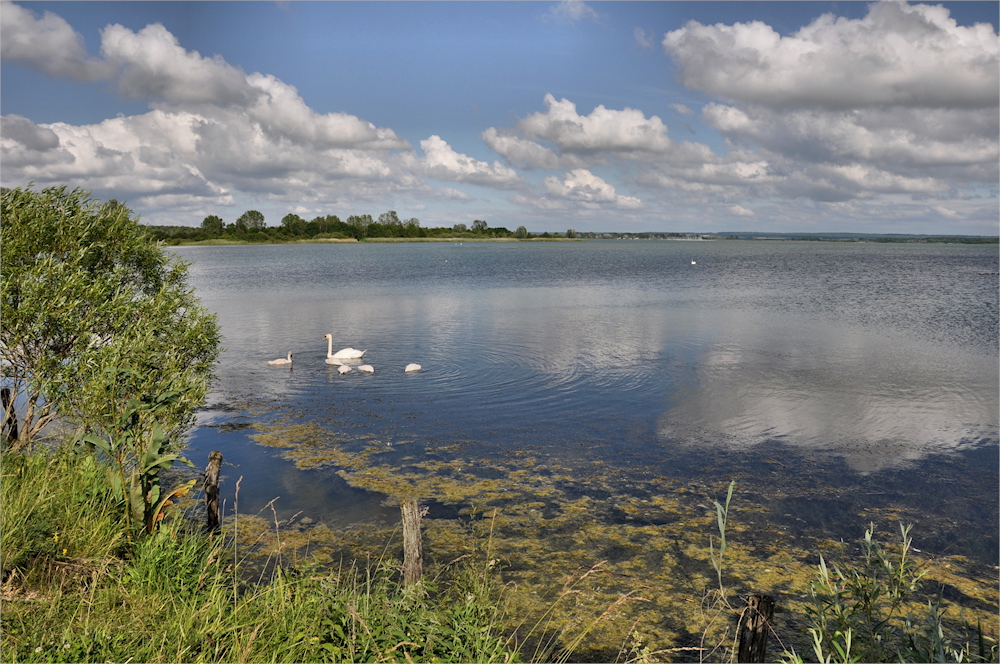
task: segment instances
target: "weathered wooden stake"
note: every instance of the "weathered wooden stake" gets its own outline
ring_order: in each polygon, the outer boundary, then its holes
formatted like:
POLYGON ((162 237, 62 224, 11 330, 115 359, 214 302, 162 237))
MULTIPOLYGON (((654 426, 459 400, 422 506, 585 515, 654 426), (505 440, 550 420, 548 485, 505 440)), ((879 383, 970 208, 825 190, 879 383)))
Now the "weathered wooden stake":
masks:
POLYGON ((402 514, 404 559, 403 565, 404 579, 404 587, 411 587, 420 581, 422 574, 422 551, 420 522, 421 514, 416 499, 403 500, 400 505, 402 514))
POLYGON ((11 392, 9 388, 2 388, 0 391, 0 402, 1 400, 4 413, 4 422, 3 426, 7 431, 7 440, 12 443, 19 438, 17 418, 13 406, 11 396, 11 392))
POLYGON ((766 650, 774 607, 774 600, 772 596, 752 594, 746 598, 747 605, 742 615, 739 628, 738 645, 738 662, 758 663, 767 661, 766 656, 766 650))
POLYGON ((218 451, 212 451, 209 456, 209 462, 204 475, 204 488, 207 517, 206 529, 210 531, 218 528, 221 522, 219 504, 219 486, 221 466, 223 455, 218 451))

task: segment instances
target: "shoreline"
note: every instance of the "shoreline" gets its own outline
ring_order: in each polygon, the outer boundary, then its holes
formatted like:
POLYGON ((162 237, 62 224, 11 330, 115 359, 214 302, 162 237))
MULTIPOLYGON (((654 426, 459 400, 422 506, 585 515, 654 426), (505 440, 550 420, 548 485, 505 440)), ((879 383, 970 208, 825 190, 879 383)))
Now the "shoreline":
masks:
POLYGON ((523 238, 501 237, 447 238, 441 237, 391 238, 367 238, 360 240, 353 238, 313 238, 307 239, 254 241, 217 238, 197 241, 181 240, 173 242, 159 241, 160 246, 227 246, 274 245, 338 244, 343 243, 366 244, 417 243, 456 243, 509 242, 578 242, 601 241, 669 241, 673 242, 728 241, 737 240, 759 242, 819 242, 885 244, 964 244, 993 245, 1000 244, 1000 237, 978 236, 915 236, 911 238, 884 238, 879 236, 856 238, 808 237, 779 237, 773 236, 759 237, 706 236, 696 238, 652 237, 633 237, 616 238, 562 237, 539 237, 523 238))
POLYGON ((368 238, 361 240, 354 238, 325 238, 282 241, 271 240, 259 242, 243 240, 215 239, 192 241, 160 242, 161 246, 238 246, 261 245, 296 245, 342 243, 365 244, 418 243, 453 243, 512 242, 568 242, 589 241, 589 238, 514 238, 500 237, 498 238, 368 238))

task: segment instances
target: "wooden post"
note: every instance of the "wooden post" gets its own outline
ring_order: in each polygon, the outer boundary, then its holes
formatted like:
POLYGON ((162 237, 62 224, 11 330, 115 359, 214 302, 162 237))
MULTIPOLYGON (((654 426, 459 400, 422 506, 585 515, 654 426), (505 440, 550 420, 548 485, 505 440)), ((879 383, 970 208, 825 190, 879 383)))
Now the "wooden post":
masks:
POLYGON ((1 400, 4 413, 4 419, 3 428, 7 429, 7 438, 8 442, 13 442, 17 440, 19 436, 17 418, 13 406, 10 389, 5 387, 0 390, 0 402, 1 400))
POLYGON ((204 488, 207 517, 206 530, 215 530, 220 526, 219 491, 220 474, 223 457, 222 453, 218 451, 212 451, 209 456, 209 462, 204 475, 204 488))
POLYGON ((421 515, 417 501, 412 498, 401 502, 400 506, 402 515, 404 560, 403 564, 404 580, 404 587, 408 588, 418 583, 422 575, 422 551, 420 521, 421 515))
POLYGON ((747 605, 741 616, 739 627, 738 644, 738 662, 750 662, 755 663, 766 662, 766 651, 768 639, 771 630, 770 625, 773 617, 774 603, 773 597, 765 595, 752 594, 746 598, 747 605))

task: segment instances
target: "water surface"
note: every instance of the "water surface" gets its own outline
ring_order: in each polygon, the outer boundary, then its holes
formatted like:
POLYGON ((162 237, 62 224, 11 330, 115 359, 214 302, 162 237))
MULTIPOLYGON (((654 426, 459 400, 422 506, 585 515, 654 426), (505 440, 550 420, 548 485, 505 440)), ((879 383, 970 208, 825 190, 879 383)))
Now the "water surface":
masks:
POLYGON ((832 537, 856 538, 865 510, 875 505, 902 504, 926 520, 926 544, 995 561, 997 555, 998 327, 997 248, 992 246, 746 241, 595 241, 587 242, 372 244, 188 247, 175 249, 191 266, 191 282, 205 305, 220 316, 225 346, 215 392, 191 439, 192 458, 200 464, 211 449, 221 449, 242 483, 241 504, 253 510, 275 497, 284 513, 303 511, 332 523, 362 521, 386 511, 378 496, 346 486, 331 468, 306 471, 250 439, 248 403, 260 403, 324 425, 348 448, 376 443, 417 454, 421 449, 461 444, 461 455, 500 455, 523 449, 562 462, 599 462, 615 472, 724 480, 767 472, 768 484, 801 488, 805 482, 837 490, 818 503, 773 499, 770 519, 796 522, 832 537), (341 375, 324 362, 327 332, 333 334, 336 347, 360 347, 376 373, 341 375), (267 367, 266 360, 294 353, 293 369, 267 367), (402 372, 409 361, 424 366, 416 375, 402 372))

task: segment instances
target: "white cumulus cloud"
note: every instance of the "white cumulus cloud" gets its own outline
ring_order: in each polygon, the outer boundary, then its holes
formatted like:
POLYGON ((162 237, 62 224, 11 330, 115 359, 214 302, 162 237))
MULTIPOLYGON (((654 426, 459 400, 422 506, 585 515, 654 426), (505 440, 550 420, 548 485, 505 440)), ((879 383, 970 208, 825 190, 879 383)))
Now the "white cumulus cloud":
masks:
POLYGON ((256 73, 247 77, 249 85, 259 93, 244 111, 266 131, 278 139, 288 139, 297 143, 310 144, 322 147, 338 147, 377 150, 410 150, 409 144, 398 137, 392 129, 380 128, 369 122, 352 115, 341 113, 320 114, 308 107, 295 88, 272 76, 256 73))
MULTIPOLYGON (((17 115, 4 116, 0 144, 4 186, 64 184, 94 191, 97 195, 135 201, 153 208, 182 204, 189 207, 231 202, 235 193, 297 203, 351 196, 368 200, 407 191, 435 196, 424 177, 504 187, 516 186, 519 177, 513 169, 500 163, 489 165, 456 153, 436 135, 424 143, 425 158, 415 159, 412 146, 393 131, 347 113, 319 113, 309 107, 296 88, 268 74, 246 73, 218 56, 207 57, 186 48, 160 23, 135 31, 114 23, 101 30, 101 59, 89 57, 81 37, 60 17, 47 13, 40 18, 18 5, 3 3, 3 59, 18 62, 52 75, 75 79, 109 78, 123 97, 145 101, 152 109, 146 113, 78 126, 60 122, 39 125, 17 115)), ((444 198, 462 199, 453 189, 443 193, 444 198)))
POLYGON ((599 105, 586 115, 579 114, 575 103, 566 99, 557 100, 552 94, 545 94, 546 111, 532 113, 518 121, 514 128, 489 128, 482 134, 486 144, 512 164, 528 168, 555 169, 577 169, 606 164, 614 160, 647 163, 666 161, 681 163, 699 163, 716 159, 711 150, 704 144, 671 140, 667 127, 658 116, 646 117, 642 111, 628 107, 618 110, 599 105))
POLYGON ((258 93, 248 84, 246 76, 241 70, 226 63, 221 57, 207 58, 194 51, 188 51, 179 44, 176 37, 159 24, 151 24, 137 33, 116 24, 103 28, 101 51, 106 61, 117 69, 117 82, 120 92, 126 97, 151 102, 164 102, 175 105, 206 103, 216 105, 245 104, 258 93))
POLYGON ((429 176, 437 179, 461 182, 468 182, 498 187, 512 187, 517 185, 520 179, 515 170, 497 162, 490 164, 456 152, 450 145, 439 136, 433 135, 420 143, 425 155, 422 164, 424 172, 429 176))
POLYGON ((561 151, 573 153, 594 153, 603 151, 628 154, 633 153, 661 153, 672 148, 673 143, 667 134, 667 126, 656 116, 646 118, 642 112, 636 109, 626 108, 620 111, 608 109, 602 105, 597 106, 588 116, 579 115, 575 104, 567 99, 556 100, 553 95, 547 93, 544 99, 547 110, 543 113, 534 113, 521 120, 517 126, 520 133, 531 139, 541 138, 556 144, 561 151))
POLYGON ((822 106, 828 108, 854 108, 889 104, 920 107, 995 106, 1000 92, 998 80, 998 39, 991 25, 959 26, 945 7, 889 1, 872 4, 866 17, 855 20, 825 14, 793 34, 783 37, 762 21, 708 26, 693 22, 680 29, 667 33, 662 42, 665 50, 679 66, 679 76, 685 85, 730 99, 776 107, 822 106))
POLYGON ((991 24, 959 26, 945 7, 891 1, 874 3, 862 19, 845 19, 826 14, 786 37, 760 21, 706 26, 694 22, 664 35, 663 48, 676 64, 680 81, 717 98, 702 108, 703 123, 722 132, 733 147, 754 152, 769 163, 771 194, 827 201, 863 198, 886 193, 933 194, 986 186, 995 193, 1000 171, 1000 132, 997 125, 1000 94, 1000 40, 991 24))
POLYGON ((505 158, 508 162, 522 167, 552 169, 583 164, 573 155, 560 156, 551 149, 535 141, 518 136, 514 131, 491 127, 482 133, 482 137, 487 146, 505 158))
POLYGON ((4 61, 21 63, 39 70, 50 76, 89 81, 105 78, 110 72, 106 63, 90 57, 87 53, 81 36, 63 19, 57 15, 47 11, 39 18, 33 11, 4 0, 0 5, 0 55, 4 61))
POLYGON ((543 181, 543 188, 548 195, 558 199, 565 199, 589 205, 611 204, 616 207, 627 209, 633 209, 641 206, 641 202, 638 198, 618 195, 614 187, 601 178, 595 175, 586 169, 574 169, 565 175, 563 179, 554 176, 546 177, 543 181))

